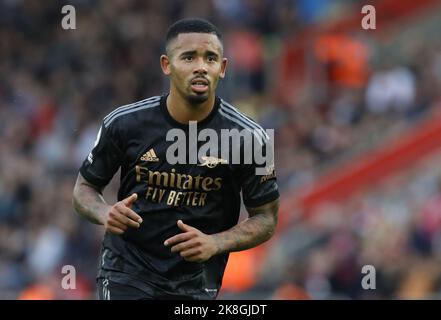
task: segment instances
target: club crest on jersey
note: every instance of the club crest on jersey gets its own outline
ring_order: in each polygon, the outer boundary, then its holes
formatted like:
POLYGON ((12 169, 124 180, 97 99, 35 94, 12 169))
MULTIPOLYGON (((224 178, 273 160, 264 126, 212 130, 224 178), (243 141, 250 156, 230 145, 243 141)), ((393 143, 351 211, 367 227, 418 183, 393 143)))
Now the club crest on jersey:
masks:
POLYGON ((219 164, 228 164, 228 161, 224 159, 210 156, 202 156, 203 163, 197 165, 200 166, 205 166, 209 168, 213 168, 217 166, 219 164))
POLYGON ((142 154, 141 160, 143 161, 154 162, 158 162, 159 160, 159 159, 156 154, 153 148, 149 149, 143 156, 142 154))

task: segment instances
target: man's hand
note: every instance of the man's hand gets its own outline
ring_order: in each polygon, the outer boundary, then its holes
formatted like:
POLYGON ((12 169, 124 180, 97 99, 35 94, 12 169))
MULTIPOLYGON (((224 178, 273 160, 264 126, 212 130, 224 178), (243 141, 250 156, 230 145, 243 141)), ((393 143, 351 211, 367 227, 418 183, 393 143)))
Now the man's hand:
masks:
POLYGON ((184 232, 167 239, 164 243, 165 246, 171 246, 171 252, 178 252, 186 261, 193 262, 205 262, 218 252, 218 248, 213 236, 205 234, 199 230, 195 228, 185 224, 179 219, 176 225, 184 232))
POLYGON ((139 228, 142 222, 142 218, 135 212, 131 208, 132 204, 136 201, 137 197, 137 193, 135 193, 123 200, 118 202, 111 206, 106 216, 106 220, 104 224, 106 232, 108 232, 119 235, 123 234, 129 227, 135 228, 139 228))

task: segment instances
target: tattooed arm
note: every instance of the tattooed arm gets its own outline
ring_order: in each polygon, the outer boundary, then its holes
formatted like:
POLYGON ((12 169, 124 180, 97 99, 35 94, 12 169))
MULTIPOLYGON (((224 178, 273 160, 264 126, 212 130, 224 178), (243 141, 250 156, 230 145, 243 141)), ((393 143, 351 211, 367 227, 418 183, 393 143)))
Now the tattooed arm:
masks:
POLYGON ((208 235, 195 228, 185 224, 179 219, 178 226, 183 232, 166 240, 164 244, 171 247, 171 252, 179 252, 181 256, 188 261, 197 262, 202 262, 207 260, 214 255, 224 253, 249 249, 269 240, 274 233, 278 217, 279 200, 278 199, 256 208, 246 208, 249 214, 248 218, 230 229, 213 235, 208 235))
POLYGON ((278 218, 278 212, 279 203, 278 199, 259 207, 251 208, 247 208, 250 217, 232 228, 226 231, 213 235, 218 247, 218 253, 246 250, 256 246, 270 239, 274 233, 278 218))
POLYGON ((79 214, 93 223, 105 226, 106 231, 116 234, 122 234, 130 227, 139 228, 140 224, 142 220, 140 216, 130 209, 131 205, 136 201, 137 195, 133 194, 125 199, 116 203, 112 206, 106 203, 102 195, 102 189, 99 188, 90 183, 79 173, 73 192, 73 207, 79 214))
POLYGON ((91 184, 79 173, 74 187, 73 196, 73 206, 77 213, 84 217, 92 223, 96 224, 105 225, 105 217, 110 208, 110 206, 105 201, 102 195, 102 189, 99 188, 91 184))

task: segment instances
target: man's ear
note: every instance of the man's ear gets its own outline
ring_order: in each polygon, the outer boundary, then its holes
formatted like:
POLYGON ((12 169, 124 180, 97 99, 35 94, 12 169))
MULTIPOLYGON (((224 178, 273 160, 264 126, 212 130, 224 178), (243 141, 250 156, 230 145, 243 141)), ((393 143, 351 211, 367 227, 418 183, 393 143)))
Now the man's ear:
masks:
POLYGON ((170 75, 171 71, 170 70, 170 61, 168 56, 164 54, 160 56, 160 63, 162 70, 165 75, 170 75))
POLYGON ((224 79, 223 78, 225 77, 227 64, 228 61, 227 58, 223 58, 221 64, 221 69, 220 78, 224 79))

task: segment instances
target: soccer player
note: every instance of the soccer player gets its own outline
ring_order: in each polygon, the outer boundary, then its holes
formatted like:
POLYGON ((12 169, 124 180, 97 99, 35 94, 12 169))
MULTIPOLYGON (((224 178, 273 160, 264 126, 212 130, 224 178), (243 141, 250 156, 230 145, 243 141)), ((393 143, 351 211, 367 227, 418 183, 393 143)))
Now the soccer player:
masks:
MULTIPOLYGON (((95 224, 104 225, 105 231, 97 279, 99 299, 215 299, 219 292, 229 253, 249 249, 266 241, 273 235, 277 221, 279 195, 273 164, 265 164, 268 174, 256 175, 257 163, 236 163, 217 154, 203 157, 195 165, 188 160, 198 150, 186 149, 186 162, 171 164, 168 160, 168 149, 175 142, 166 140, 167 133, 174 129, 189 133, 191 121, 195 121, 198 130, 209 128, 219 133, 226 129, 251 132, 267 147, 271 141, 261 127, 214 93, 219 80, 225 76, 227 61, 223 56, 223 47, 221 35, 217 28, 208 21, 200 19, 183 19, 170 26, 166 38, 166 52, 160 58, 161 69, 170 79, 169 93, 117 108, 104 118, 92 151, 82 165, 73 191, 73 205, 77 212, 95 224), (111 205, 106 203, 101 193, 118 169, 122 169, 117 203, 111 205), (241 202, 241 194, 249 217, 238 224, 241 202)), ((235 146, 243 154, 246 139, 241 139, 239 145, 230 146, 232 154, 235 146)))

